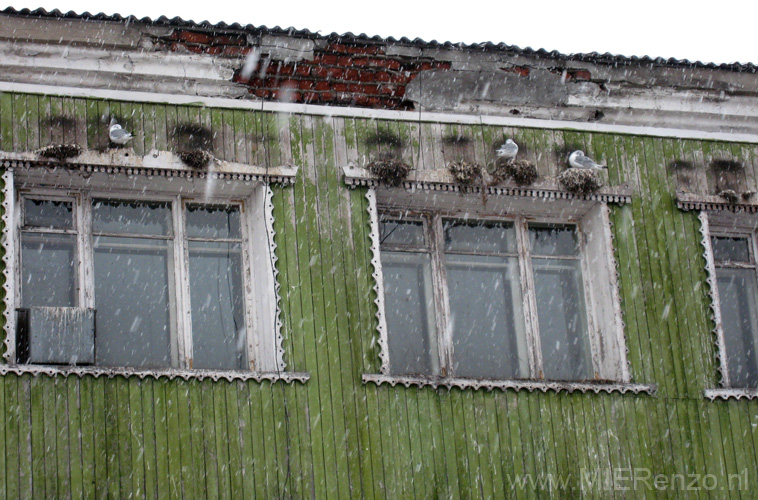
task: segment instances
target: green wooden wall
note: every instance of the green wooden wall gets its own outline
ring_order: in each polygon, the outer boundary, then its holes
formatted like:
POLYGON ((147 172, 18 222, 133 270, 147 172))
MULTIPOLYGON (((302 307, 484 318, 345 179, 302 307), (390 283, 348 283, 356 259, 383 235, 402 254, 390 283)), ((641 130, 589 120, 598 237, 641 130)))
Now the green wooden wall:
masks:
POLYGON ((107 128, 101 117, 114 112, 136 136, 132 146, 139 155, 155 149, 182 150, 188 141, 176 128, 201 125, 212 133, 214 154, 219 158, 261 165, 297 164, 302 168, 294 187, 275 188, 275 211, 287 369, 311 373, 307 384, 150 379, 9 375, 0 378, 0 498, 305 498, 462 499, 485 498, 755 498, 756 492, 727 488, 729 475, 741 474, 742 487, 758 488, 758 401, 707 401, 702 390, 718 386, 716 359, 697 215, 678 211, 673 201, 675 174, 666 166, 675 159, 699 164, 719 153, 745 162, 747 183, 756 188, 758 150, 753 145, 552 130, 415 123, 80 99, 4 93, 0 95, 0 150, 29 151, 53 143, 77 143, 93 150, 107 147, 107 128), (629 358, 633 381, 658 385, 656 395, 556 393, 391 387, 361 384, 361 374, 379 372, 365 190, 349 191, 340 180, 340 168, 350 161, 360 162, 385 149, 397 148, 417 168, 443 168, 447 161, 464 156, 485 163, 505 137, 514 137, 544 176, 557 173, 560 151, 576 147, 609 164, 609 183, 631 182, 636 186, 632 205, 611 208, 629 358), (628 475, 633 467, 668 476, 702 474, 697 490, 639 488, 611 491, 602 484, 581 482, 581 470, 628 475), (533 476, 523 489, 513 485, 525 474, 533 476), (402 145, 386 145, 389 134, 401 138, 402 145))

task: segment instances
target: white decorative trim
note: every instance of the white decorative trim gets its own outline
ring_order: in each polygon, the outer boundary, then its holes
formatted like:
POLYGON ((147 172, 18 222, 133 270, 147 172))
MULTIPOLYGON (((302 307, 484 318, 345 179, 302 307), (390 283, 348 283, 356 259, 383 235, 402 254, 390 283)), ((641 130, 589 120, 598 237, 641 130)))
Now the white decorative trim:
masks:
POLYGON ((4 297, 4 310, 3 314, 5 320, 4 337, 5 351, 3 357, 6 363, 10 363, 15 357, 15 342, 16 316, 15 311, 16 307, 15 286, 17 280, 16 271, 16 244, 15 195, 14 177, 12 169, 7 169, 1 174, 4 185, 2 203, 3 212, 2 219, 4 227, 3 237, 1 239, 4 252, 3 259, 4 268, 3 273, 5 280, 3 287, 4 297))
POLYGON ((374 289, 376 297, 375 302, 377 308, 376 317, 378 321, 377 329, 379 334, 378 342, 379 346, 379 354, 381 361, 381 374, 388 375, 390 371, 388 349, 389 351, 386 318, 384 313, 385 308, 383 278, 382 265, 381 266, 378 214, 375 189, 367 189, 366 196, 368 203, 368 210, 370 229, 371 249, 372 253, 371 262, 374 270, 372 274, 374 281, 374 289))
POLYGON ((177 155, 172 152, 153 150, 143 157, 137 156, 132 149, 117 149, 102 153, 88 150, 76 157, 63 161, 45 158, 34 152, 16 153, 0 151, 0 166, 5 168, 34 167, 62 167, 87 173, 102 172, 109 174, 139 175, 190 178, 268 182, 287 184, 294 184, 299 167, 291 166, 265 167, 215 160, 207 171, 195 169, 185 165, 177 155))
POLYGON ((275 341, 275 361, 278 371, 284 371, 286 367, 284 360, 284 354, 282 328, 281 313, 281 297, 280 292, 281 286, 277 278, 279 274, 277 267, 278 258, 275 253, 277 246, 275 239, 274 219, 273 212, 274 207, 273 200, 273 192, 267 184, 265 187, 265 205, 264 214, 266 230, 268 237, 269 256, 271 264, 271 271, 273 278, 275 312, 274 317, 275 341))
POLYGON ((643 393, 653 395, 656 391, 658 386, 650 384, 604 383, 582 382, 546 381, 526 380, 498 380, 447 378, 434 378, 399 376, 392 376, 380 374, 363 374, 362 379, 363 383, 373 383, 379 385, 388 384, 394 387, 399 384, 408 387, 412 386, 421 387, 431 387, 435 388, 444 387, 451 389, 455 387, 461 389, 486 389, 490 391, 494 389, 506 390, 511 389, 515 390, 540 391, 544 393, 550 391, 557 392, 608 393, 630 393, 638 394, 643 393))
MULTIPOLYGON (((631 203, 632 191, 631 187, 627 185, 606 187, 595 193, 583 195, 570 193, 564 189, 556 182, 550 179, 543 179, 530 186, 518 186, 510 180, 493 186, 463 186, 455 181, 450 173, 442 169, 411 171, 407 179, 402 184, 402 188, 413 191, 484 193, 488 195, 496 195, 530 197, 543 199, 595 201, 620 204, 631 203)), ((366 170, 351 163, 343 167, 343 175, 345 184, 350 188, 363 186, 375 189, 380 185, 380 181, 366 170)))
POLYGON ((752 201, 744 201, 732 203, 717 195, 706 195, 678 192, 676 194, 676 203, 678 208, 685 211, 696 210, 719 211, 726 211, 734 213, 758 213, 758 202, 752 201))
POLYGON ((189 94, 165 94, 150 92, 30 84, 7 82, 0 82, 0 92, 11 92, 117 100, 134 102, 165 103, 183 105, 197 105, 217 108, 236 109, 282 113, 305 114, 319 116, 360 118, 420 122, 499 126, 504 127, 520 127, 553 130, 571 130, 591 132, 625 134, 643 136, 690 139, 715 140, 733 142, 758 143, 758 134, 716 132, 656 127, 622 125, 500 116, 389 110, 315 105, 201 96, 189 94))
POLYGON ((224 371, 206 370, 162 369, 141 370, 128 368, 72 367, 41 365, 24 365, 0 365, 0 375, 12 374, 21 375, 25 374, 55 376, 74 376, 81 377, 88 376, 113 378, 119 376, 127 378, 131 377, 159 379, 163 378, 170 379, 180 378, 185 380, 200 379, 224 380, 231 381, 237 380, 276 381, 280 380, 288 383, 297 382, 305 383, 310 377, 309 373, 286 372, 224 371))
POLYGON ((698 218, 700 222, 701 243, 704 253, 705 262, 706 280, 709 290, 711 317, 713 324, 712 334, 715 340, 717 369, 720 379, 718 382, 722 387, 728 387, 729 383, 729 376, 727 366, 727 361, 720 308, 720 302, 717 284, 717 278, 711 242, 709 217, 707 211, 699 211, 698 218))
POLYGON ((630 351, 626 336, 625 310, 622 306, 620 286, 621 281, 620 268, 619 263, 615 256, 616 247, 615 242, 614 223, 610 216, 610 209, 608 206, 607 211, 607 216, 608 232, 610 244, 610 254, 612 263, 614 299, 617 305, 619 314, 619 321, 621 330, 620 334, 624 351, 625 359, 625 368, 626 380, 630 380, 631 376, 631 370, 630 351))
POLYGON ((743 399, 752 400, 758 398, 758 389, 746 389, 724 388, 722 389, 706 389, 704 392, 704 396, 712 401, 719 399, 725 400, 734 399, 743 399))

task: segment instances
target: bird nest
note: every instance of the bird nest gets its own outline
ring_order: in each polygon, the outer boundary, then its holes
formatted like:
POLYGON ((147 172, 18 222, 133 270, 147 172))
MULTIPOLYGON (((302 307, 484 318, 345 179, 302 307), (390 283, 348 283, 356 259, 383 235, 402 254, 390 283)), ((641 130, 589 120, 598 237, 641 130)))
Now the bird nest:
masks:
POLYGON ((524 186, 532 184, 539 176, 535 165, 527 160, 518 160, 499 158, 495 161, 494 170, 491 174, 491 184, 497 184, 508 178, 512 178, 517 185, 524 186))
POLYGON ((41 157, 62 160, 79 156, 84 151, 79 145, 73 144, 59 144, 57 145, 49 145, 37 151, 37 152, 41 157))
POLYGON ((188 166, 195 169, 202 169, 207 168, 214 158, 214 156, 208 151, 200 149, 196 149, 194 150, 179 152, 179 156, 182 162, 188 166))
POLYGON ((410 166, 399 159, 392 157, 380 157, 368 163, 367 168, 371 174, 375 176, 381 183, 391 187, 396 187, 400 185, 407 176, 410 170, 410 166))
POLYGON ((559 175, 557 179, 562 186, 568 191, 575 194, 581 195, 593 193, 602 187, 603 183, 597 174, 594 170, 570 168, 565 170, 559 175))
POLYGON ((722 191, 718 193, 718 197, 719 196, 724 199, 731 204, 738 203, 740 199, 739 195, 734 190, 728 189, 722 191))
POLYGON ((464 161, 462 160, 452 162, 448 165, 448 169, 457 182, 463 185, 472 185, 478 180, 482 178, 482 167, 477 163, 464 161))

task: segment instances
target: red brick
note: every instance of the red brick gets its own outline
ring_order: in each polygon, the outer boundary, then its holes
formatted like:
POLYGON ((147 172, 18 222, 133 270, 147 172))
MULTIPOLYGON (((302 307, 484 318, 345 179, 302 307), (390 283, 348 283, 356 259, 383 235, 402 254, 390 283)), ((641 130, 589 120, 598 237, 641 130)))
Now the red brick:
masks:
POLYGON ((245 45, 247 42, 245 37, 216 36, 212 39, 211 43, 215 45, 245 45))
POLYGON ((179 31, 177 35, 178 39, 186 42, 202 44, 207 44, 213 40, 210 36, 200 33, 188 31, 179 31))
POLYGON ((391 81, 391 77, 390 73, 381 71, 383 72, 376 72, 374 76, 374 81, 383 82, 387 82, 391 81))
POLYGON ((368 100, 368 104, 372 106, 376 106, 381 104, 382 100, 378 97, 369 97, 368 100))
POLYGON ((204 47, 200 46, 192 45, 184 45, 184 49, 185 48, 189 51, 194 53, 201 54, 204 52, 204 47))
POLYGON ((354 58, 353 60, 353 64, 360 67, 365 66, 369 66, 371 63, 371 59, 370 59, 366 57, 362 57, 360 58, 354 58))
POLYGON ((309 75, 311 71, 311 67, 307 65, 301 64, 297 64, 295 67, 295 75, 300 76, 307 76, 309 75))
POLYGON ((370 60, 372 66, 381 67, 393 70, 399 70, 403 67, 398 61, 389 59, 384 59, 374 58, 370 60))
POLYGON ((315 84, 316 83, 310 80, 300 80, 298 84, 299 89, 304 90, 310 90, 314 89, 315 84))
POLYGON ((224 46, 224 54, 231 56, 247 56, 252 51, 252 47, 227 46, 224 46))
POLYGON ((402 65, 399 61, 393 60, 388 60, 388 64, 386 66, 388 69, 393 70, 398 70, 402 69, 402 65))
POLYGON ((335 98, 335 94, 331 92, 324 92, 319 94, 319 100, 322 101, 333 101, 335 98))
POLYGON ((360 46, 352 45, 346 47, 348 53, 355 54, 361 54, 372 55, 380 53, 379 46, 360 46))
POLYGON ((264 80, 263 79, 262 85, 263 87, 270 88, 275 88, 279 86, 278 83, 278 79, 269 77, 264 80))
POLYGON ((451 67, 451 63, 449 62, 441 62, 437 61, 433 63, 432 62, 433 67, 439 69, 450 69, 451 67))
POLYGON ((218 46, 209 46, 211 47, 206 47, 204 51, 207 54, 216 55, 220 55, 223 50, 223 48, 218 46))
POLYGON ((269 98, 271 94, 272 93, 268 90, 264 89, 256 89, 254 93, 257 97, 264 98, 269 98))
POLYGON ((379 86, 375 85, 367 85, 363 84, 365 85, 361 85, 361 89, 360 92, 366 95, 378 95, 380 92, 379 86))
POLYGON ((405 87, 404 86, 400 86, 395 89, 394 96, 399 97, 404 97, 405 89, 405 87))
POLYGON ((314 92, 304 92, 302 95, 302 100, 305 102, 311 102, 318 101, 318 93, 314 92))
POLYGON ((314 57, 313 61, 316 63, 334 65, 338 64, 338 58, 336 55, 328 54, 319 54, 314 57))
POLYGON ((570 71, 570 74, 574 79, 587 81, 591 79, 591 73, 587 70, 572 70, 574 71, 570 71))
POLYGON ((341 53, 347 53, 347 51, 348 47, 343 44, 335 43, 333 43, 326 46, 325 50, 328 51, 336 52, 341 53))
POLYGON ((368 104, 369 100, 368 96, 362 95, 358 95, 354 96, 353 101, 355 105, 364 106, 368 104))
POLYGON ((336 92, 346 92, 348 89, 348 85, 344 83, 338 83, 340 82, 336 83, 331 84, 331 90, 335 91, 336 92))
POLYGON ((360 74, 359 81, 364 82, 373 82, 375 81, 374 72, 368 71, 362 71, 360 74))
POLYGON ((431 63, 427 62, 423 62, 419 64, 418 65, 417 70, 420 71, 425 71, 433 69, 434 67, 431 63))
POLYGON ((352 58, 348 56, 342 56, 338 57, 338 64, 342 66, 352 66, 353 62, 352 58))
POLYGON ((361 72, 359 70, 351 69, 346 69, 343 76, 345 80, 354 81, 360 81, 361 76, 361 72))
POLYGON ((410 72, 406 72, 396 73, 389 73, 390 77, 389 82, 394 83, 400 83, 405 84, 409 82, 415 75, 410 72))
POLYGON ((325 91, 330 89, 330 85, 328 82, 324 81, 319 81, 315 83, 315 89, 321 91, 325 91))
POLYGON ((501 68, 502 71, 517 74, 523 77, 528 77, 530 73, 530 69, 526 67, 518 66, 513 66, 515 67, 501 68))
POLYGON ((396 89, 396 87, 392 85, 381 85, 379 88, 379 93, 385 95, 395 95, 396 89))
POLYGON ((287 65, 280 63, 276 64, 270 64, 267 68, 267 74, 275 74, 285 76, 289 76, 294 74, 294 69, 291 65, 287 65))

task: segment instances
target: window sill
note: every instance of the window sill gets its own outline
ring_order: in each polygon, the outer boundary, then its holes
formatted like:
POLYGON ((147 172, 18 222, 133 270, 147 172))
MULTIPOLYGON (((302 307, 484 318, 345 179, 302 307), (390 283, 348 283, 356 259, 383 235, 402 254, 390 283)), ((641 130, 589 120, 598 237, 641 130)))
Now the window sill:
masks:
POLYGON ((462 378, 434 378, 403 376, 396 376, 377 374, 363 374, 362 379, 363 383, 373 383, 377 385, 387 384, 394 386, 400 384, 406 387, 414 386, 421 387, 446 387, 450 389, 454 387, 462 389, 486 389, 490 391, 494 389, 512 389, 517 391, 524 390, 531 392, 538 390, 544 392, 552 391, 557 392, 572 392, 617 393, 654 394, 656 390, 656 385, 645 384, 617 383, 574 382, 566 381, 507 380, 468 379, 462 378))
POLYGON ((253 380, 260 382, 265 380, 273 382, 280 380, 287 383, 298 382, 305 383, 310 377, 309 373, 291 372, 266 372, 219 370, 149 369, 142 370, 138 369, 117 367, 111 368, 87 366, 65 366, 20 364, 14 365, 0 364, 0 376, 12 373, 18 375, 26 374, 55 376, 60 375, 65 377, 72 376, 82 377, 87 376, 112 378, 118 376, 128 378, 132 377, 157 379, 162 378, 171 379, 180 378, 186 380, 199 380, 210 379, 216 381, 223 379, 228 381, 239 380, 253 380))
POLYGON ((736 399, 740 399, 744 398, 750 400, 758 398, 758 389, 749 389, 727 388, 722 388, 718 389, 706 389, 704 392, 704 396, 708 399, 712 401, 719 399, 723 400, 736 399))

